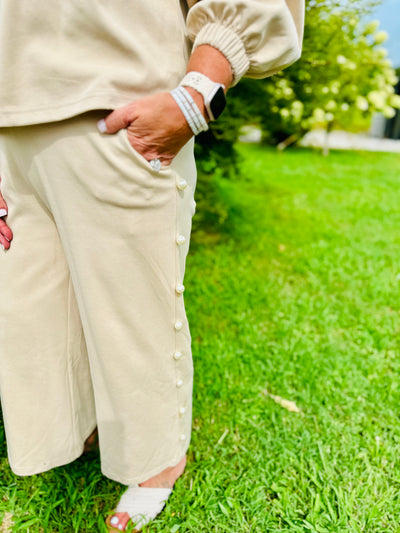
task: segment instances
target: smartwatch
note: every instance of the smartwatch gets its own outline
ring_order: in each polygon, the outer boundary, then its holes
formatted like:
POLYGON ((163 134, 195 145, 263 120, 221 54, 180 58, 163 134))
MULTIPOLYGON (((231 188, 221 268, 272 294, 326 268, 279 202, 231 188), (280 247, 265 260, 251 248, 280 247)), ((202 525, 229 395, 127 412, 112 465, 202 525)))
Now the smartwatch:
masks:
POLYGON ((185 75, 185 76, 180 83, 181 86, 190 87, 194 89, 202 95, 209 120, 214 121, 220 116, 226 105, 225 89, 224 85, 213 81, 203 74, 198 72, 192 71, 185 75))

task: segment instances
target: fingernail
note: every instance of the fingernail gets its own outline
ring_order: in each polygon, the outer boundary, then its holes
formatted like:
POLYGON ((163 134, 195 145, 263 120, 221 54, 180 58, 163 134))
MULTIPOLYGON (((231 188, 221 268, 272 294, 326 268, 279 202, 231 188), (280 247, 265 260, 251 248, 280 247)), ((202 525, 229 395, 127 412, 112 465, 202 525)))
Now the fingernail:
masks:
POLYGON ((1 210, 0 208, 0 217, 6 216, 8 214, 6 209, 2 208, 1 210))
POLYGON ((98 130, 102 133, 107 133, 107 128, 106 123, 104 119, 100 119, 102 120, 98 121, 97 126, 98 130))
POLYGON ((1 242, 0 245, 3 250, 4 252, 5 250, 5 248, 3 244, 1 242))

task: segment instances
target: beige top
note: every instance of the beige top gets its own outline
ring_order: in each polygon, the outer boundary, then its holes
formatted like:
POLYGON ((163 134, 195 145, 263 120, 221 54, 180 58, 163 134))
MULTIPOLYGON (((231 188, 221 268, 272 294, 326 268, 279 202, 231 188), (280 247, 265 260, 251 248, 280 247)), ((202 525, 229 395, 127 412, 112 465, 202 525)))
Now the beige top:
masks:
POLYGON ((231 63, 235 84, 243 75, 258 78, 269 76, 295 61, 300 56, 303 26, 304 0, 163 0, 53 0, 46 2, 39 0, 0 0, 0 126, 24 125, 61 120, 92 109, 113 109, 144 95, 174 88, 184 75, 191 47, 207 43, 220 50, 231 63))

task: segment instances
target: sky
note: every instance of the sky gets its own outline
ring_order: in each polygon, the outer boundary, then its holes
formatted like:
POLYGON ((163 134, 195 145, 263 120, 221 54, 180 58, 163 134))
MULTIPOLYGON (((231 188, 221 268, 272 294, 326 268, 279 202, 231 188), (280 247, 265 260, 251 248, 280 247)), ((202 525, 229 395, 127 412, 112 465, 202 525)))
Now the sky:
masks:
POLYGON ((382 0, 382 4, 375 9, 373 16, 373 18, 380 21, 380 25, 379 29, 387 31, 389 35, 389 39, 382 45, 389 51, 389 57, 392 61, 395 68, 400 67, 400 0, 382 0))

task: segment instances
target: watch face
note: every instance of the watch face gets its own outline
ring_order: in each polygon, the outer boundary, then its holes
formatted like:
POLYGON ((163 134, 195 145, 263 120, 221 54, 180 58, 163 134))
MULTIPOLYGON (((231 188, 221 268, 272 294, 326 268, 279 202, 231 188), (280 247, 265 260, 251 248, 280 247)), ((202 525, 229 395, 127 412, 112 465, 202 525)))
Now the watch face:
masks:
POLYGON ((223 88, 219 87, 212 99, 210 103, 210 108, 212 112, 214 118, 217 119, 220 115, 224 109, 226 105, 226 100, 223 88))

